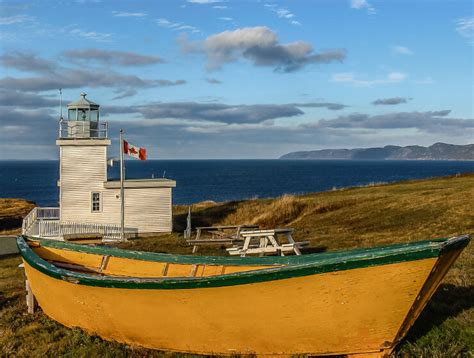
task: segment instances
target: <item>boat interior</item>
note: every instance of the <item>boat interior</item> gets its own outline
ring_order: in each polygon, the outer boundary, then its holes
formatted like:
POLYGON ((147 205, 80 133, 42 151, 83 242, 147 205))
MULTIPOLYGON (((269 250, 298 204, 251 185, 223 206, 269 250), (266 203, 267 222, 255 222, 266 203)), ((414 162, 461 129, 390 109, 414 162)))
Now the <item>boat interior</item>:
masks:
POLYGON ((30 248, 40 257, 54 266, 72 271, 96 275, 123 277, 157 278, 168 277, 204 277, 258 270, 283 266, 280 264, 259 265, 253 264, 242 265, 232 264, 227 265, 207 263, 182 263, 153 261, 145 259, 127 258, 104 254, 96 254, 44 246, 39 241, 28 241, 30 248))
POLYGON ((120 249, 113 247, 93 246, 26 237, 18 237, 18 246, 25 245, 39 258, 60 269, 95 276, 104 276, 122 278, 141 278, 145 279, 176 278, 200 278, 236 274, 250 272, 254 273, 273 272, 276 268, 278 272, 298 270, 310 270, 313 274, 316 267, 319 273, 343 269, 438 257, 442 252, 453 251, 458 253, 469 241, 468 235, 448 239, 444 238, 384 246, 304 255, 252 257, 192 256, 133 251, 120 249))

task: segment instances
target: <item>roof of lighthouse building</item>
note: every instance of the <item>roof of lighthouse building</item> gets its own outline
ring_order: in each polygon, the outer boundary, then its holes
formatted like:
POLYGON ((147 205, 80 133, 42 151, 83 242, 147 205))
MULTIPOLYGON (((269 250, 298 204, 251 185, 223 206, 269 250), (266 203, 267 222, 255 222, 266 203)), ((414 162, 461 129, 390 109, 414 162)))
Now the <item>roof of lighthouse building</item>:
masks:
POLYGON ((85 108, 98 108, 99 106, 99 104, 93 102, 86 98, 87 94, 83 92, 80 96, 81 96, 79 100, 72 102, 67 105, 68 107, 85 108))

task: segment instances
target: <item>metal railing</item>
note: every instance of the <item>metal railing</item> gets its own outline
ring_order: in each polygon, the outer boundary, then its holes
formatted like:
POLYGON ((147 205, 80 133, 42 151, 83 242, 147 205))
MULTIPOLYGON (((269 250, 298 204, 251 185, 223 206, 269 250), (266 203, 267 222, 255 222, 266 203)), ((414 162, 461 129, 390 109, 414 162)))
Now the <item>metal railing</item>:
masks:
POLYGON ((59 132, 58 134, 60 139, 69 138, 108 138, 108 122, 88 121, 79 121, 59 120, 59 132))

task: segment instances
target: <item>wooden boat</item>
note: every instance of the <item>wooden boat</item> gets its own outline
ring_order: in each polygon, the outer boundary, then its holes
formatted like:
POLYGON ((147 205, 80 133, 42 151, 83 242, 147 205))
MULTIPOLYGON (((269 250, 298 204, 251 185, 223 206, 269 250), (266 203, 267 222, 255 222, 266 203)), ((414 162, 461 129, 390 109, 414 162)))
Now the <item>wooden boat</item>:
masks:
POLYGON ((305 354, 318 355, 383 356, 390 353, 412 325, 450 267, 470 240, 468 236, 338 252, 285 257, 242 258, 238 257, 200 257, 138 252, 19 237, 17 243, 23 259, 28 281, 34 295, 45 314, 68 327, 78 327, 107 339, 161 350, 224 355, 236 354, 277 355, 305 354))

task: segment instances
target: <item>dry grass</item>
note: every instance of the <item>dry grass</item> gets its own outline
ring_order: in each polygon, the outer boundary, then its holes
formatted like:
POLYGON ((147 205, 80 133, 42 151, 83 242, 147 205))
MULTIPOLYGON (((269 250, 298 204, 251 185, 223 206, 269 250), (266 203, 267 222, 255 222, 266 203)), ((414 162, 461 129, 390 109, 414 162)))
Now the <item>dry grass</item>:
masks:
MULTIPOLYGON (((445 236, 474 233, 474 216, 472 212, 472 202, 474 198, 474 174, 462 176, 405 182, 367 187, 344 189, 300 196, 284 196, 280 198, 211 204, 192 206, 193 226, 215 225, 245 223, 259 224, 263 227, 291 226, 295 228, 297 238, 301 240, 310 240, 314 246, 324 245, 330 250, 372 246, 398 242, 405 242, 445 236)), ((187 212, 187 206, 175 206, 175 228, 179 233, 184 229, 187 212)))
MULTIPOLYGON (((335 250, 420 240, 464 234, 474 235, 474 174, 455 177, 431 179, 340 190, 300 196, 284 196, 279 198, 220 203, 207 202, 193 206, 193 227, 223 224, 258 224, 264 227, 292 227, 296 229, 295 236, 297 240, 309 240, 314 250, 335 250)), ((96 337, 91 337, 78 330, 68 330, 44 317, 40 312, 32 316, 24 315, 25 306, 22 273, 14 266, 19 262, 18 258, 0 259, 0 355, 15 353, 22 355, 60 355, 150 356, 162 354, 155 351, 136 349, 120 344, 105 342, 96 337)), ((420 357, 471 356, 474 349, 474 249, 472 244, 465 249, 403 343, 398 348, 397 355, 420 357)), ((191 253, 191 248, 184 243, 181 233, 186 224, 187 206, 175 206, 175 233, 132 241, 121 245, 125 248, 164 252, 191 253)), ((200 254, 225 254, 224 247, 204 247, 199 250, 200 254)))
POLYGON ((21 232, 21 226, 23 217, 27 215, 36 205, 32 202, 21 199, 16 199, 8 198, 6 199, 0 199, 0 234, 16 234, 21 232))

